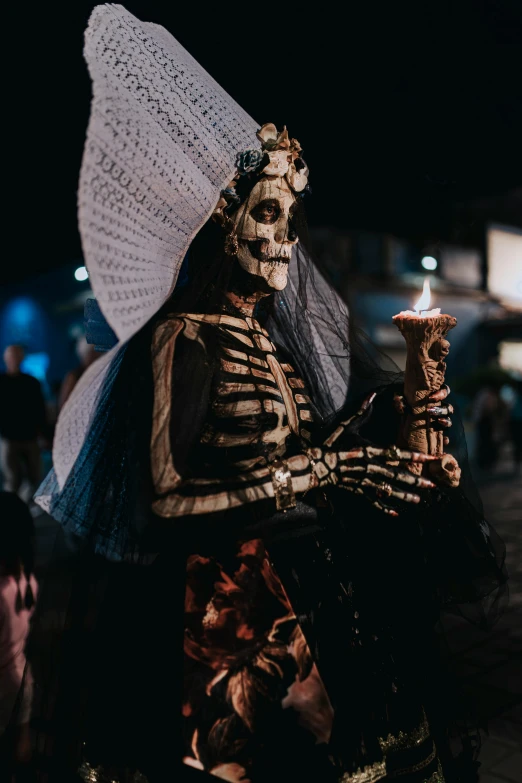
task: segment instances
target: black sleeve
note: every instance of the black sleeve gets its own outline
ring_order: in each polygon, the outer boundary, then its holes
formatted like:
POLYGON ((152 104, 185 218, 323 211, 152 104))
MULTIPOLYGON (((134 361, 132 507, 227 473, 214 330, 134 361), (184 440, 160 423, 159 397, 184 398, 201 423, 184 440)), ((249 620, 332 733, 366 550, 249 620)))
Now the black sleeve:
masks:
POLYGON ((202 342, 189 339, 181 333, 176 342, 175 356, 172 367, 172 379, 170 432, 173 460, 177 471, 184 477, 188 475, 193 451, 199 442, 209 403, 213 374, 213 365, 206 347, 202 342))
MULTIPOLYGON (((449 432, 450 440, 447 450, 458 460, 462 473, 460 485, 454 488, 442 485, 423 494, 420 506, 402 509, 398 522, 399 526, 408 520, 420 528, 423 556, 427 575, 441 607, 454 608, 478 624, 486 625, 494 621, 501 606, 507 579, 505 567, 505 547, 500 537, 484 517, 481 500, 470 470, 463 424, 457 404, 452 400, 455 410, 452 416, 453 426, 449 432)), ((372 413, 362 430, 364 437, 382 448, 395 443, 400 426, 400 417, 393 404, 393 394, 401 391, 401 386, 391 385, 379 391, 372 407, 372 413)))

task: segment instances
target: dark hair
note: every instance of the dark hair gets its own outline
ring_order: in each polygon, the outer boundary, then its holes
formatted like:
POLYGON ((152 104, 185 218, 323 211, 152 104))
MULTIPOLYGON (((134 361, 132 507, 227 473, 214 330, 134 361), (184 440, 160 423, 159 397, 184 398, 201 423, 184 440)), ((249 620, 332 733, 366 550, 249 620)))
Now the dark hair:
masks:
POLYGON ((24 608, 31 608, 35 602, 29 580, 34 568, 33 538, 34 534, 34 524, 28 506, 13 492, 0 491, 0 565, 5 573, 18 579, 23 571, 28 581, 26 592, 24 599, 17 600, 17 612, 24 608))

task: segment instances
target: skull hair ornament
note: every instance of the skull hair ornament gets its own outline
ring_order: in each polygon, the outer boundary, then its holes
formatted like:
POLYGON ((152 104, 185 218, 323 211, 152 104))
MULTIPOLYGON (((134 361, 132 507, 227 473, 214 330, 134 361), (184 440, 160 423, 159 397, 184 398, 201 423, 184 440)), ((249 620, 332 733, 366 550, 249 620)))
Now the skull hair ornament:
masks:
POLYGON ((279 134, 274 124, 269 123, 262 126, 257 135, 261 143, 261 150, 247 150, 238 154, 236 162, 237 170, 234 178, 223 192, 212 216, 226 231, 225 249, 228 254, 236 256, 239 264, 248 273, 264 279, 269 289, 274 291, 284 289, 287 283, 288 269, 293 247, 299 240, 292 223, 292 216, 296 203, 296 194, 304 191, 308 183, 308 169, 300 156, 301 148, 296 139, 290 139, 286 127, 279 134), (243 202, 235 189, 241 178, 247 179, 252 186, 243 202))

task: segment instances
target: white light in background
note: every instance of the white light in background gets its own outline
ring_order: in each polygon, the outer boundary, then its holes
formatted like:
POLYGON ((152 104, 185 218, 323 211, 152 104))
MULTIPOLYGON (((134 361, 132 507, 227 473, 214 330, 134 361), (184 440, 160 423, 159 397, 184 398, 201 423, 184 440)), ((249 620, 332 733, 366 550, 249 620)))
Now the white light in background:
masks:
POLYGON ((430 256, 426 256, 421 259, 421 266, 425 269, 431 271, 437 269, 438 263, 434 257, 430 256))
POLYGON ((518 377, 522 378, 522 342, 514 341, 504 341, 499 344, 499 365, 505 370, 509 372, 515 373, 518 377))
POLYGON ((74 276, 77 281, 82 282, 88 279, 89 275, 87 270, 85 266, 81 266, 76 269, 74 273, 74 276))
POLYGON ((487 242, 488 264, 488 290, 508 304, 520 309, 522 302, 522 231, 505 227, 495 227, 488 228, 487 242))

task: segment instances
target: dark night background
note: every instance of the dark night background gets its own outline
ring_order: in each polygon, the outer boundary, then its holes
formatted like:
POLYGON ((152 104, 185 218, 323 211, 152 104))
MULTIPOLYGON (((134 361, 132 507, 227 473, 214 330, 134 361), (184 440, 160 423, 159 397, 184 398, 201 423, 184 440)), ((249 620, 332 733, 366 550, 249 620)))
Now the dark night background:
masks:
MULTIPOLYGON (((458 318, 458 327, 452 332, 447 379, 463 417, 472 468, 483 498, 486 515, 506 543, 511 605, 491 635, 454 617, 448 619, 448 645, 481 724, 490 725, 481 756, 480 783, 519 783, 522 779, 522 519, 522 463, 515 448, 515 385, 522 381, 522 297, 510 301, 513 259, 522 241, 522 0, 417 0, 416 4, 392 1, 288 3, 125 0, 126 9, 142 20, 159 23, 169 30, 258 123, 274 122, 300 141, 310 170, 311 195, 305 202, 315 251, 350 310, 351 323, 358 321, 377 345, 404 368, 406 344, 390 319, 418 299, 428 269, 433 291, 433 304, 458 318), (509 290, 490 284, 489 272, 496 265, 509 290), (480 463, 484 442, 493 455, 489 465, 480 463), (500 251, 489 248, 490 233, 500 235, 500 251), (476 415, 482 393, 483 414, 476 415)), ((1 175, 8 216, 3 222, 0 300, 0 374, 4 347, 20 343, 26 350, 24 370, 40 380, 48 406, 45 436, 41 441, 42 476, 52 465, 51 445, 65 377, 80 369, 78 349, 84 341, 84 304, 93 294, 83 265, 76 211, 76 193, 89 114, 91 86, 83 54, 83 34, 96 0, 11 4, 2 8, 4 64, 1 80, 4 136, 1 175)), ((61 561, 59 527, 46 515, 36 519, 36 574, 49 595, 60 595, 67 564, 53 576, 50 563, 61 561)), ((43 623, 52 637, 61 608, 52 607, 43 623)), ((46 634, 39 642, 48 661, 46 634)), ((45 771, 50 759, 36 756, 45 771)))
MULTIPOLYGON (((127 0, 126 7, 139 18, 164 25, 244 108, 260 123, 286 124, 301 143, 311 171, 312 197, 307 201, 310 224, 388 232, 425 243, 444 240, 474 243, 474 211, 466 205, 487 198, 490 219, 521 225, 522 201, 512 191, 522 185, 522 3, 518 0, 454 2, 431 4, 366 3, 362 12, 356 3, 278 4, 140 2, 127 0)), ((13 45, 14 64, 3 82, 13 94, 6 121, 10 140, 6 162, 15 186, 10 204, 9 233, 15 225, 20 242, 15 258, 5 258, 1 278, 14 281, 82 257, 76 222, 76 189, 89 110, 90 84, 82 54, 83 34, 94 1, 19 7, 14 22, 5 26, 5 46, 13 45)))

